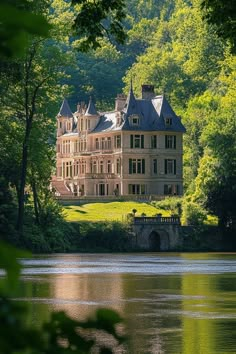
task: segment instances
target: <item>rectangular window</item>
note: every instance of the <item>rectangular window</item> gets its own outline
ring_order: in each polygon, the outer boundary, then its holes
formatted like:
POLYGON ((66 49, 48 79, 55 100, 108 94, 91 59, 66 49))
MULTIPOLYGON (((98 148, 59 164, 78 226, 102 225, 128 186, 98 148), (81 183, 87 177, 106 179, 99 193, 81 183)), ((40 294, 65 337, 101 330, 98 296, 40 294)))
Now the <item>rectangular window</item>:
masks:
POLYGON ((145 159, 129 159, 129 174, 145 174, 145 159))
POLYGON ((79 172, 79 161, 76 161, 74 167, 74 176, 78 176, 79 172))
POLYGON ((86 162, 87 161, 83 160, 81 166, 81 173, 84 174, 86 173, 86 162))
POLYGON ((111 173, 112 172, 111 167, 111 160, 108 160, 107 163, 107 173, 111 173))
POLYGON ((105 138, 102 138, 101 141, 101 148, 102 150, 105 149, 105 138))
POLYGON ((77 153, 79 152, 79 140, 76 140, 74 143, 74 152, 77 153))
POLYGON ((121 170, 121 166, 120 159, 117 159, 116 162, 116 173, 119 174, 120 174, 121 170))
POLYGON ((166 126, 171 126, 172 124, 172 118, 168 117, 170 118, 165 118, 165 122, 166 126))
POLYGON ((66 167, 65 171, 66 173, 65 172, 65 177, 73 177, 72 168, 73 168, 72 165, 72 161, 68 161, 70 162, 66 162, 65 167, 66 167))
POLYGON ((174 159, 165 159, 165 174, 176 174, 176 160, 174 159))
POLYGON ((175 185, 167 184, 169 185, 165 184, 164 187, 164 195, 179 195, 179 185, 175 184, 177 185, 173 184, 175 185))
POLYGON ((97 137, 95 140, 95 149, 98 150, 99 150, 99 140, 97 137))
POLYGON ((64 140, 66 141, 63 141, 62 149, 63 153, 68 154, 70 153, 70 141, 68 140, 64 140))
POLYGON ((176 136, 174 135, 165 135, 165 148, 168 149, 176 149, 176 136))
POLYGON ((115 138, 115 148, 121 148, 121 135, 116 135, 115 138))
POLYGON ((130 148, 144 148, 144 135, 130 135, 130 148))
POLYGON ((104 171, 104 167, 103 162, 104 161, 100 160, 100 171, 98 172, 103 173, 104 171))
POLYGON ((135 194, 139 195, 141 194, 145 194, 146 186, 143 184, 129 184, 128 187, 128 193, 131 194, 135 194))
POLYGON ((97 173, 97 161, 93 161, 92 168, 92 173, 97 173))
POLYGON ((110 151, 111 147, 111 137, 108 137, 107 140, 107 149, 109 149, 110 151))
POLYGON ((157 136, 155 135, 153 136, 151 136, 151 147, 152 149, 156 149, 157 147, 157 136))
POLYGON ((157 159, 153 159, 153 174, 157 174, 157 159))

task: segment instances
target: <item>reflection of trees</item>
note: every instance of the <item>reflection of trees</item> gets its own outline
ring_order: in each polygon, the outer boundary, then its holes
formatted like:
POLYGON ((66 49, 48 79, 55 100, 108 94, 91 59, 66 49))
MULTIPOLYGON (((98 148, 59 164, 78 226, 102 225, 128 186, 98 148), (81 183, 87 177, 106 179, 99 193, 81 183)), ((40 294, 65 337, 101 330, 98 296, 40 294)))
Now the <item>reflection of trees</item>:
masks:
MULTIPOLYGON (((123 275, 124 296, 126 300, 124 311, 127 326, 130 337, 130 352, 133 353, 176 353, 176 348, 180 347, 176 341, 169 340, 173 332, 180 327, 180 319, 175 316, 169 316, 168 311, 170 310, 169 305, 168 295, 173 293, 176 294, 181 287, 181 277, 177 276, 139 275, 128 275, 123 275)), ((177 301, 173 301, 174 306, 178 306, 177 301)))
MULTIPOLYGON (((225 353, 229 348, 229 352, 236 347, 236 339, 234 334, 235 330, 235 324, 236 320, 231 318, 232 310, 235 311, 235 300, 233 295, 235 291, 235 276, 228 274, 184 274, 182 277, 182 309, 183 313, 182 318, 182 336, 183 340, 181 354, 198 353, 210 354, 219 353, 225 353)), ((210 260, 215 258, 210 255, 205 254, 202 258, 210 260)), ((188 255, 183 255, 184 258, 192 257, 188 255)), ((193 258, 196 259, 196 254, 193 258)), ((207 268, 208 263, 205 264, 207 268)))

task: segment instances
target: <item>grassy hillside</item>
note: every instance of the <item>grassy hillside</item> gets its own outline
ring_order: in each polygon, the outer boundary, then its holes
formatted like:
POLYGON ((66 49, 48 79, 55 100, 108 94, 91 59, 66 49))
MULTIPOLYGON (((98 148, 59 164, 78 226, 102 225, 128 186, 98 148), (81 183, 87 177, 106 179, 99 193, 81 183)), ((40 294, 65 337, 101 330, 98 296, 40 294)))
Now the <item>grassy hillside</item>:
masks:
POLYGON ((143 212, 148 216, 153 216, 158 213, 162 213, 164 217, 165 216, 169 216, 168 212, 163 210, 159 210, 152 206, 146 203, 136 202, 112 202, 108 203, 93 203, 85 204, 80 206, 72 205, 64 207, 65 216, 67 221, 102 221, 106 220, 111 221, 125 221, 127 214, 132 212, 133 208, 137 210, 136 216, 140 216, 143 212))

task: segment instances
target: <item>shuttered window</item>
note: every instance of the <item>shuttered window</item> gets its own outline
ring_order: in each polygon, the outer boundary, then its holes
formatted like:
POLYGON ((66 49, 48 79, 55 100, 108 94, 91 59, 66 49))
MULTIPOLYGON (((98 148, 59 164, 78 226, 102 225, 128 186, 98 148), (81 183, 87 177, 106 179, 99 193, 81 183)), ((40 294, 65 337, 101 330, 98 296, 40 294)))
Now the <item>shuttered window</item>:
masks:
POLYGON ((176 174, 176 160, 174 159, 166 159, 164 160, 165 166, 165 174, 176 174))
POLYGON ((144 135, 139 135, 137 134, 133 135, 134 134, 130 135, 130 148, 144 148, 144 135))
POLYGON ((145 174, 145 159, 129 159, 129 174, 145 174))

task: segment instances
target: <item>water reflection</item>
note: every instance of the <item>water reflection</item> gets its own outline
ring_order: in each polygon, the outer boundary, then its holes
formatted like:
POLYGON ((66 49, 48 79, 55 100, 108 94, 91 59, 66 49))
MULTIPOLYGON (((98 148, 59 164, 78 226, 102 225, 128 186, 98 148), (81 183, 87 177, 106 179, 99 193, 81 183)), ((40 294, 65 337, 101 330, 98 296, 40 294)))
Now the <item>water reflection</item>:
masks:
POLYGON ((130 338, 130 353, 182 353, 187 354, 202 353, 206 354, 221 353, 236 353, 236 302, 235 298, 236 286, 236 254, 145 254, 127 255, 64 255, 35 257, 31 260, 23 260, 24 270, 22 281, 22 295, 18 300, 30 302, 30 314, 27 322, 37 324, 48 319, 51 310, 64 310, 73 317, 82 319, 89 315, 98 307, 111 307, 119 311, 125 319, 130 338))

